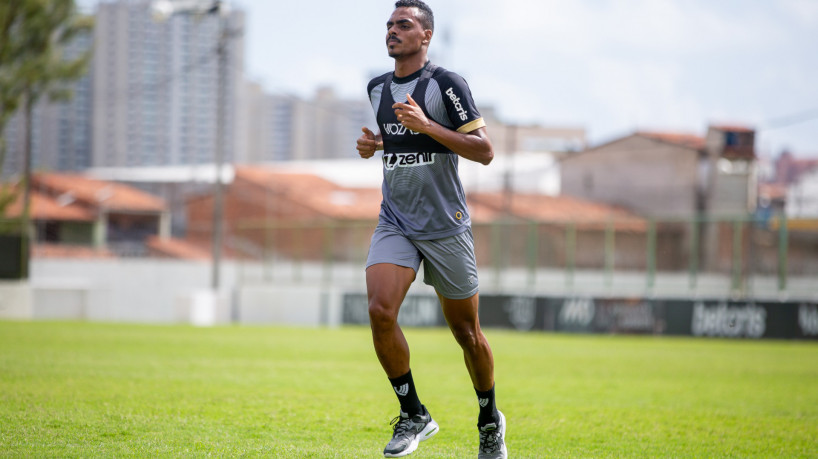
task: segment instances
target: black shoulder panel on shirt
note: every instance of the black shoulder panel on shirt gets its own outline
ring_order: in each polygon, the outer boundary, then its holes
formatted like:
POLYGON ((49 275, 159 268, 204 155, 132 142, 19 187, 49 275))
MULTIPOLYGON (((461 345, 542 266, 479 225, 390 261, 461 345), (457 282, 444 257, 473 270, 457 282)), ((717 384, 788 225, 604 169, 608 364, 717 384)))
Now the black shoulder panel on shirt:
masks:
POLYGON ((380 84, 384 83, 384 82, 386 78, 391 72, 387 72, 375 78, 374 78, 368 83, 367 88, 367 94, 371 94, 371 92, 374 88, 380 84))
POLYGON ((458 130, 472 122, 481 118, 468 85, 464 78, 457 73, 442 69, 441 73, 435 72, 433 77, 437 82, 440 88, 442 99, 450 120, 458 130))
POLYGON ((461 90, 467 89, 468 85, 463 77, 456 73, 443 68, 439 68, 434 72, 433 77, 438 83, 441 88, 445 90, 446 88, 454 86, 461 90))

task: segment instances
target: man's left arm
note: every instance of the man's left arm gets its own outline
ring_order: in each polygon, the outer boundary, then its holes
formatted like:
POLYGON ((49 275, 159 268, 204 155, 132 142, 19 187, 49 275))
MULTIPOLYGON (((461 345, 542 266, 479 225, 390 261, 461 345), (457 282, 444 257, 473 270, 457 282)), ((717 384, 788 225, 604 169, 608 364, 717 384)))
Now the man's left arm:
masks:
POLYGON ((491 162, 494 156, 492 145, 484 125, 465 133, 450 129, 427 117, 411 95, 407 95, 408 103, 395 103, 392 107, 402 125, 413 131, 428 135, 457 154, 467 159, 487 165, 491 162))

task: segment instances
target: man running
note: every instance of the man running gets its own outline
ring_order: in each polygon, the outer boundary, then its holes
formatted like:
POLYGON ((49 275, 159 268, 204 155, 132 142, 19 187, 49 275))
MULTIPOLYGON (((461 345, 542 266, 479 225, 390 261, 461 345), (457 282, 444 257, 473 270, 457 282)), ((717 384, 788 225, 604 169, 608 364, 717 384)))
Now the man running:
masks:
POLYGON ((428 47, 433 35, 434 21, 432 10, 420 0, 400 0, 387 23, 386 43, 389 56, 395 60, 395 70, 372 80, 367 89, 380 128, 377 135, 365 127, 356 145, 361 158, 371 158, 377 150, 383 150, 383 198, 378 224, 373 234, 366 265, 366 277, 370 320, 375 351, 400 403, 400 415, 393 420, 393 436, 384 450, 384 457, 401 457, 413 452, 419 443, 435 435, 440 429, 418 397, 410 369, 409 347, 397 321, 399 309, 423 259, 424 282, 434 287, 439 298, 444 316, 456 340, 463 350, 465 363, 477 395, 478 403, 479 458, 507 458, 504 439, 506 424, 503 414, 496 408, 494 390, 494 364, 491 349, 479 326, 478 313, 478 282, 473 239, 465 196, 458 174, 458 158, 462 157, 486 165, 493 160, 492 145, 465 80, 457 74, 431 64, 427 59, 428 47))

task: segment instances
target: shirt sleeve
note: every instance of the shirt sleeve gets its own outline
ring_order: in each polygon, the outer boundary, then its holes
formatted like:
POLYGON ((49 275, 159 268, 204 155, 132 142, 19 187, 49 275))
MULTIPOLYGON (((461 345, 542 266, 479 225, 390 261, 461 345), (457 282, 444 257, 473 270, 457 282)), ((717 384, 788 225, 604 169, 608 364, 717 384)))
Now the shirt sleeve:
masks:
POLYGON ((485 126, 486 125, 475 104, 469 87, 465 80, 459 75, 455 73, 446 71, 437 80, 440 87, 442 99, 449 119, 457 131, 463 133, 467 133, 485 126))

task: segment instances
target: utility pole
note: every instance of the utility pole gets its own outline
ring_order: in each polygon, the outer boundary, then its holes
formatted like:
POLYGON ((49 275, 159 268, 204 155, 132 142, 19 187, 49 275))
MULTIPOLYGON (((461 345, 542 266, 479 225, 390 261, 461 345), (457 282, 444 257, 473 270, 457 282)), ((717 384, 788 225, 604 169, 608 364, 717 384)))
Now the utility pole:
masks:
MULTIPOLYGON (((224 156, 225 140, 226 106, 226 73, 227 69, 226 60, 227 30, 224 17, 219 13, 218 59, 217 104, 217 121, 215 159, 215 178, 213 194, 213 222, 211 287, 214 292, 218 292, 220 285, 220 270, 222 254, 223 232, 224 188, 222 177, 224 156)), ((217 2, 216 8, 221 8, 221 2, 217 2)))
POLYGON ((220 273, 223 239, 224 187, 222 176, 225 152, 227 64, 227 46, 230 35, 226 22, 226 6, 224 0, 214 0, 210 3, 199 0, 154 0, 151 4, 153 16, 159 21, 165 21, 175 14, 216 14, 218 19, 217 66, 217 92, 215 154, 214 163, 215 179, 213 188, 212 231, 212 251, 211 280, 210 285, 214 294, 218 293, 220 286, 220 273))
POLYGON ((32 115, 33 109, 32 103, 31 90, 27 88, 24 95, 24 121, 26 126, 24 144, 23 177, 23 202, 21 231, 21 278, 28 279, 31 254, 31 247, 34 243, 36 233, 32 230, 31 219, 32 157, 32 142, 33 130, 32 125, 33 119, 32 115))

